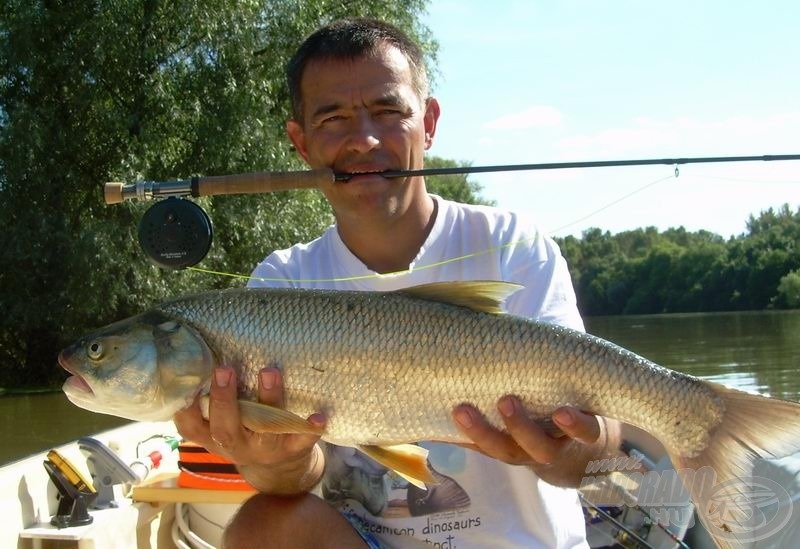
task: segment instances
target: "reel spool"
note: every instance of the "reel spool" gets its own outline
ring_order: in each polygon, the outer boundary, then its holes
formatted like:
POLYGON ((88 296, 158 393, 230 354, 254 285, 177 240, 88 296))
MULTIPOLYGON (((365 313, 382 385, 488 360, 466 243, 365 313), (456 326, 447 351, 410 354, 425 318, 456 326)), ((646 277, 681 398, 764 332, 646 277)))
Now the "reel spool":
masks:
POLYGON ((210 219, 204 210, 194 202, 174 197, 170 197, 156 203, 146 211, 139 224, 138 232, 139 242, 149 261, 162 268, 176 270, 195 265, 205 257, 212 243, 213 231, 210 219))

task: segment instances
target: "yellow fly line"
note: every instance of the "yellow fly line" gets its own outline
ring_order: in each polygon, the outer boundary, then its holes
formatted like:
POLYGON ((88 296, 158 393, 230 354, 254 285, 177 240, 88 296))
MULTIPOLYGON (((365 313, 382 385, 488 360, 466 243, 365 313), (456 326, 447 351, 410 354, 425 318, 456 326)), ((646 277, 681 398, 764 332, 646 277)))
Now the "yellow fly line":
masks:
MULTIPOLYGON (((446 259, 436 262, 389 273, 376 273, 347 277, 341 277, 322 279, 291 279, 276 277, 256 277, 248 275, 218 271, 191 266, 186 269, 206 274, 248 280, 257 280, 263 282, 292 283, 299 284, 328 283, 345 282, 393 277, 408 274, 412 272, 426 270, 483 256, 497 252, 523 244, 536 237, 523 239, 456 257, 446 259)), ((562 226, 551 232, 557 232, 595 215, 652 186, 667 180, 678 177, 678 173, 651 181, 572 222, 562 226)))
POLYGON ((264 282, 285 282, 301 284, 356 281, 405 275, 415 271, 420 271, 439 267, 490 254, 520 245, 534 238, 527 238, 493 247, 480 251, 436 262, 389 273, 376 273, 347 277, 341 277, 322 279, 290 279, 275 277, 257 277, 190 266, 186 269, 201 273, 247 280, 256 280, 264 282))

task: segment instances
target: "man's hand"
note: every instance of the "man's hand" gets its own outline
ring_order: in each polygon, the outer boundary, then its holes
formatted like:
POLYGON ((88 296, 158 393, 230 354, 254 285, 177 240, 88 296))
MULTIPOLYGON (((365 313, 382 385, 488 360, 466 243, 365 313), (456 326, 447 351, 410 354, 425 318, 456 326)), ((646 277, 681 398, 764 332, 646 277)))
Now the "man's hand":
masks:
MULTIPOLYGON (((317 480, 324 464, 320 449, 315 446, 320 437, 312 435, 255 433, 242 426, 238 404, 236 376, 233 368, 215 368, 210 393, 210 416, 208 421, 204 420, 197 400, 192 406, 175 414, 174 421, 179 432, 185 439, 198 443, 210 451, 224 456, 238 465, 249 481, 262 491, 278 493, 291 493, 305 490, 317 480)), ((279 369, 265 368, 259 374, 258 402, 281 408, 285 406, 283 381, 279 369)), ((313 414, 307 421, 319 427, 325 427, 325 417, 321 414, 313 414)))
POLYGON ((510 464, 530 466, 541 478, 552 484, 564 486, 577 486, 584 475, 587 463, 591 460, 616 455, 619 444, 619 424, 615 421, 583 413, 575 408, 565 407, 557 409, 552 416, 553 422, 567 435, 559 438, 551 437, 534 421, 526 414, 521 403, 515 396, 505 396, 498 403, 498 409, 505 423, 506 432, 495 429, 476 408, 466 404, 455 407, 453 417, 459 429, 473 441, 473 448, 491 457, 510 464))

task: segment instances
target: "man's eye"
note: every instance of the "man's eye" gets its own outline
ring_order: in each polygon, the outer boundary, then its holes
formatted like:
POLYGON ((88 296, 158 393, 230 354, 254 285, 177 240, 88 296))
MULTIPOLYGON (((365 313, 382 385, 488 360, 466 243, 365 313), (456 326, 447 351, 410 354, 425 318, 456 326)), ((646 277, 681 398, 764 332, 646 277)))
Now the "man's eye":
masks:
POLYGON ((320 120, 320 125, 325 125, 334 123, 344 120, 343 116, 339 115, 331 115, 333 116, 328 116, 320 120))

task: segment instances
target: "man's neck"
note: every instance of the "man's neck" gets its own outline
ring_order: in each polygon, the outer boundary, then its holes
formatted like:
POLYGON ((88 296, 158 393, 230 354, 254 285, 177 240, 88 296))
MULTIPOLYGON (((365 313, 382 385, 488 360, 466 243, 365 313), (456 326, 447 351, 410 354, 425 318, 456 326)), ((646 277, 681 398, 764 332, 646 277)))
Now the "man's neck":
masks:
POLYGON ((350 251, 370 269, 378 273, 385 274, 406 270, 415 258, 430 233, 436 218, 438 206, 435 200, 429 195, 425 193, 419 206, 410 208, 406 214, 388 224, 366 222, 348 223, 343 220, 337 221, 339 235, 350 251))

